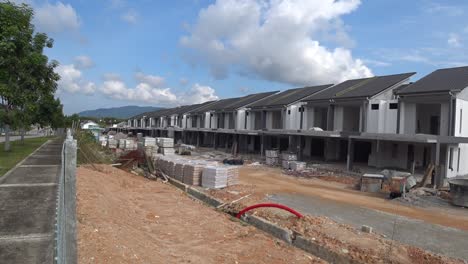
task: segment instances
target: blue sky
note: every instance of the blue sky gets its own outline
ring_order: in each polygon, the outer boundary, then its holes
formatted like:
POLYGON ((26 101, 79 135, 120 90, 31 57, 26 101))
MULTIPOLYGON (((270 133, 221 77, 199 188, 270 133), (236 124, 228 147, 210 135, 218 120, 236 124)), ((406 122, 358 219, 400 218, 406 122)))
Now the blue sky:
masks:
POLYGON ((413 81, 438 68, 468 65, 468 23, 467 19, 468 3, 464 1, 402 0, 344 0, 340 1, 326 0, 273 0, 269 1, 239 0, 200 1, 191 0, 169 1, 154 1, 146 0, 54 1, 26 0, 36 11, 35 25, 38 31, 48 33, 55 41, 55 47, 46 51, 50 59, 58 60, 61 66, 57 70, 62 77, 57 95, 61 98, 66 114, 94 108, 133 105, 173 106, 244 95, 249 93, 327 83, 336 83, 346 79, 416 71, 413 81))

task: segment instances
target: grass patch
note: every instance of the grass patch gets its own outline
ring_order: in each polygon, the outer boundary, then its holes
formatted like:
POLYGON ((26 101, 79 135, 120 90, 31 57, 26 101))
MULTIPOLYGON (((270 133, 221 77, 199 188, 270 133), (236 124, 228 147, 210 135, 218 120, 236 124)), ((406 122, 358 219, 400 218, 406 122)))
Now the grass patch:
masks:
POLYGON ((23 146, 20 140, 10 142, 11 146, 11 151, 7 152, 4 151, 4 142, 0 143, 0 176, 2 176, 13 167, 31 153, 48 140, 54 137, 39 137, 37 138, 25 138, 23 146))

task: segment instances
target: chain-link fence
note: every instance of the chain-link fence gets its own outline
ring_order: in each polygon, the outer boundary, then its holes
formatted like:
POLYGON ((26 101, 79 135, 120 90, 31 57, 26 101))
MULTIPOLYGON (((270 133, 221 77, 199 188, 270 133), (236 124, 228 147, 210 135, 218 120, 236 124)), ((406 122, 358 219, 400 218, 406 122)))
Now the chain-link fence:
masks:
POLYGON ((70 131, 68 134, 63 144, 62 153, 62 159, 58 190, 56 214, 56 233, 55 262, 60 264, 63 263, 72 264, 77 263, 76 232, 76 174, 77 152, 77 141, 72 137, 70 131))

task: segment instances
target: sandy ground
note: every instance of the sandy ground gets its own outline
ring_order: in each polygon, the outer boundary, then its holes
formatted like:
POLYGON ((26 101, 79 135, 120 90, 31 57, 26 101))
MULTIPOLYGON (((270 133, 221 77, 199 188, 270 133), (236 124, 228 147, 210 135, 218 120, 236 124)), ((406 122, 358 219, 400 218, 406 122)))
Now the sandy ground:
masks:
POLYGON ((169 185, 145 179, 114 168, 107 167, 107 173, 101 173, 80 166, 77 171, 78 254, 80 263, 324 263, 323 261, 300 250, 292 247, 250 226, 246 226, 224 214, 207 207, 189 198, 182 192, 169 185))
POLYGON ((320 198, 381 211, 421 220, 429 223, 466 230, 468 230, 468 212, 465 210, 460 210, 449 208, 423 208, 406 206, 401 204, 397 204, 385 198, 385 194, 364 193, 353 189, 347 184, 321 180, 315 178, 311 179, 298 178, 284 175, 280 168, 271 167, 261 165, 257 166, 243 166, 240 170, 240 180, 242 184, 251 185, 255 186, 255 191, 263 194, 284 193, 289 193, 320 197, 320 198))

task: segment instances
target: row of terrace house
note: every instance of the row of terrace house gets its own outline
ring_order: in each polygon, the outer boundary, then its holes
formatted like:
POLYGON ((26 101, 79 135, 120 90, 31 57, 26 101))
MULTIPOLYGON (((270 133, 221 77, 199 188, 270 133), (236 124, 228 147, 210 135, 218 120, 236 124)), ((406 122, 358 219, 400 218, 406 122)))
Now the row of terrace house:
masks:
POLYGON ((409 79, 416 73, 406 73, 350 80, 339 83, 292 89, 280 92, 276 91, 253 94, 242 97, 225 99, 200 104, 183 106, 142 114, 129 119, 127 130, 153 136, 170 136, 185 143, 208 147, 221 148, 238 153, 256 153, 262 155, 266 149, 296 152, 302 160, 330 162, 350 170, 355 166, 396 169, 414 171, 424 171, 430 163, 436 165, 436 183, 440 185, 447 178, 468 174, 468 166, 462 162, 468 157, 468 124, 468 113, 463 114, 468 105, 468 67, 459 67, 437 70, 411 84, 409 79))

